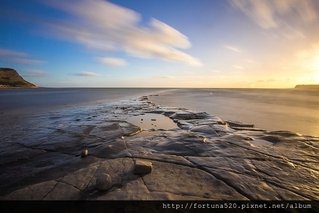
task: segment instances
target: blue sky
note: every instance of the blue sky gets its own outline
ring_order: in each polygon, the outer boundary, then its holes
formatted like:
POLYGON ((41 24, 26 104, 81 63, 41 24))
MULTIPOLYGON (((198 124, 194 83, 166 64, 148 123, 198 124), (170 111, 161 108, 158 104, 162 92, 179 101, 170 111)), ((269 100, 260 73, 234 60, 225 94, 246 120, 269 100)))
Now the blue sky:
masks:
POLYGON ((19 1, 1 0, 0 24, 1 28, 0 41, 0 67, 13 67, 26 79, 40 86, 51 87, 292 87, 296 84, 319 83, 319 2, 314 0, 284 0, 280 1, 272 0, 224 0, 164 0, 160 1, 150 0, 116 0, 112 1, 96 0, 43 1, 39 0, 19 1))

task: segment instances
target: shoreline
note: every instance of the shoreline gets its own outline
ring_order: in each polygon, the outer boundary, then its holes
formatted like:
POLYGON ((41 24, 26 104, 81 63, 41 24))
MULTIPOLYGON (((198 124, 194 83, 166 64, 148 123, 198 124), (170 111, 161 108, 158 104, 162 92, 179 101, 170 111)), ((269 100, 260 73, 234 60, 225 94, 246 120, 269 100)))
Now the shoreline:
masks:
POLYGON ((11 126, 2 127, 3 134, 0 181, 1 200, 74 200, 183 200, 188 199, 199 200, 203 199, 216 200, 316 200, 319 195, 318 167, 319 157, 315 154, 319 148, 319 137, 301 135, 287 131, 268 131, 254 128, 251 124, 228 122, 204 112, 196 112, 182 108, 156 106, 146 95, 136 100, 127 100, 88 109, 69 110, 35 116, 19 127, 14 127, 15 134, 10 133, 11 126), (135 175, 136 159, 151 164, 151 172, 135 175), (102 174, 109 174, 111 182, 103 190, 97 183, 102 174), (142 122, 146 123, 149 118, 149 128, 141 129, 137 124, 142 122), (165 123, 169 120, 176 124, 165 130, 165 123), (88 150, 88 155, 81 159, 82 150, 88 150), (135 117, 136 126, 127 121, 135 117), (17 171, 22 174, 16 178, 17 171))

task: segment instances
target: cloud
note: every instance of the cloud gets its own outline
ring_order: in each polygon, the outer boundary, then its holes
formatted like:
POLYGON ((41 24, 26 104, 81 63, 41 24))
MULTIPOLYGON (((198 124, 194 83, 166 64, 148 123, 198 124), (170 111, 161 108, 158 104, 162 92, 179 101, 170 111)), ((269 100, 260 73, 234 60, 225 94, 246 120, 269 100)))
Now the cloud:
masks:
POLYGON ((233 65, 232 67, 238 70, 244 70, 245 68, 239 65, 233 65))
POLYGON ((157 79, 158 77, 160 79, 171 80, 175 79, 175 77, 170 75, 161 75, 159 76, 155 76, 153 77, 157 79))
POLYGON ((24 77, 43 77, 47 76, 47 73, 43 71, 39 70, 30 70, 23 74, 24 77))
POLYGON ((84 77, 95 77, 100 75, 94 72, 79 72, 81 73, 76 73, 73 75, 84 77))
POLYGON ((104 51, 123 51, 135 57, 146 58, 160 58, 166 60, 182 62, 189 65, 197 66, 202 65, 200 61, 192 56, 180 50, 189 48, 191 45, 187 37, 177 30, 170 26, 156 19, 151 19, 147 26, 141 26, 141 15, 134 11, 112 3, 108 1, 98 0, 80 0, 76 1, 73 0, 56 3, 55 1, 49 1, 50 5, 66 12, 70 17, 70 19, 57 22, 50 22, 49 25, 55 35, 77 42, 87 47, 104 51))
POLYGON ((250 64, 258 64, 258 62, 252 59, 247 59, 244 61, 250 64))
POLYGON ((213 69, 211 70, 210 71, 210 72, 215 73, 222 73, 222 71, 218 69, 213 69))
POLYGON ((270 79, 260 80, 255 81, 258 83, 272 83, 277 81, 279 80, 271 78, 270 79))
POLYGON ((23 64, 39 64, 44 62, 44 61, 31 58, 27 53, 21 52, 16 51, 7 49, 0 49, 0 59, 5 59, 3 60, 14 62, 12 63, 23 64))
POLYGON ((226 45, 223 47, 229 50, 234 52, 241 53, 242 52, 239 48, 228 45, 226 45))
POLYGON ((229 0, 234 7, 238 9, 246 15, 251 19, 257 24, 264 29, 274 29, 278 30, 279 35, 285 38, 290 40, 295 39, 302 39, 306 38, 302 30, 306 26, 304 25, 317 21, 318 17, 317 11, 316 7, 318 6, 316 0, 229 0))
POLYGON ((313 21, 317 19, 317 14, 313 4, 313 0, 230 0, 233 6, 239 9, 254 21, 261 27, 266 29, 273 28, 277 28, 281 26, 281 24, 286 22, 294 16, 300 20, 304 23, 308 23, 313 21))
POLYGON ((294 28, 286 24, 281 28, 280 35, 281 35, 287 39, 289 40, 298 39, 305 39, 306 37, 304 33, 300 30, 299 30, 296 28, 294 28))
POLYGON ((262 1, 248 0, 232 0, 233 5, 239 9, 259 25, 264 28, 272 28, 277 27, 277 23, 274 19, 273 14, 274 13, 273 9, 270 4, 270 1, 266 1, 260 0, 262 1))
POLYGON ((111 57, 106 57, 102 58, 98 58, 99 62, 107 65, 117 67, 126 66, 127 64, 127 63, 124 59, 111 57))
POLYGON ((6 57, 10 58, 8 57, 20 58, 24 58, 28 56, 27 54, 23 52, 19 52, 7 49, 0 49, 0 57, 6 57))

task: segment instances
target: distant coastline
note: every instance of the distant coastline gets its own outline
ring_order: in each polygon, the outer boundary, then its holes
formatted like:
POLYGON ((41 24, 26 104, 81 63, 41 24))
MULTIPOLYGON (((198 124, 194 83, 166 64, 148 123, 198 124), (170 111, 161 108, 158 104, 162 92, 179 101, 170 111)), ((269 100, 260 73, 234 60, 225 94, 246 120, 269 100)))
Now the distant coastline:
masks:
POLYGON ((319 90, 319 84, 310 84, 306 85, 297 85, 296 84, 295 89, 309 89, 314 90, 312 89, 317 90, 319 90))

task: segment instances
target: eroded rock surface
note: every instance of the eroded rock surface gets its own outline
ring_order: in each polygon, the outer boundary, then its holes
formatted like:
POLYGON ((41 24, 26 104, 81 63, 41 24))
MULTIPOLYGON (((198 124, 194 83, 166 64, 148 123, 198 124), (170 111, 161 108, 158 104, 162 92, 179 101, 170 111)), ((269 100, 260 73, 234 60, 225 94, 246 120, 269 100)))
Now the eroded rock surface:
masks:
MULTIPOLYGON (((269 200, 319 200, 319 156, 319 137, 301 135, 285 131, 269 131, 257 129, 251 124, 224 121, 220 118, 203 112, 193 112, 186 109, 154 106, 145 96, 139 100, 128 101, 92 108, 73 109, 54 113, 31 116, 22 120, 18 125, 2 125, 0 131, 0 195, 2 199, 15 200, 72 200, 76 199, 99 200, 152 200, 181 199, 200 200, 204 199, 221 200, 254 200, 258 199, 269 200), (128 122, 134 116, 140 116, 148 113, 160 114, 172 119, 178 127, 173 129, 153 128, 143 129, 128 122), (136 172, 136 166, 143 166, 143 175, 136 172), (85 149, 88 153, 85 158, 81 158, 81 153, 85 149)), ((149 118, 154 126, 160 117, 149 118)))

